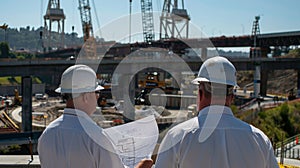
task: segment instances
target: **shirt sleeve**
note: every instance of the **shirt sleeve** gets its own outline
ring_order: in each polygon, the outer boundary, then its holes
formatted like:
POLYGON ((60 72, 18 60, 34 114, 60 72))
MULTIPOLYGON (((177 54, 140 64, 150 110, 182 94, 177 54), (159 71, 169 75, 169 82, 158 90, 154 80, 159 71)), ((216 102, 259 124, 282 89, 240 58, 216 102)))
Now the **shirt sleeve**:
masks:
POLYGON ((267 159, 267 168, 279 168, 279 167, 278 163, 274 154, 274 151, 270 141, 268 141, 269 151, 267 159))
POLYGON ((177 153, 178 143, 174 144, 173 140, 172 135, 168 133, 165 137, 160 145, 157 157, 155 164, 155 168, 176 168, 178 163, 178 159, 177 161, 178 156, 177 153))

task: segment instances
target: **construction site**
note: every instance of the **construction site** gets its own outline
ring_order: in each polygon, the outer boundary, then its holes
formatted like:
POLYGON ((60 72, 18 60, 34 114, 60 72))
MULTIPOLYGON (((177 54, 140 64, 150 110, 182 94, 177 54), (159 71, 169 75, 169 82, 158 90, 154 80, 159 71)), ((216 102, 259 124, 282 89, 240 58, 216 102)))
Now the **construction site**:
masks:
MULTIPOLYGON (((77 5, 80 15, 83 38, 82 46, 66 46, 65 41, 65 22, 66 16, 59 0, 49 0, 43 18, 44 24, 40 33, 40 43, 42 50, 36 53, 36 60, 27 60, 14 63, 5 59, 1 62, 0 76, 22 76, 21 84, 17 86, 0 86, 7 88, 1 89, 0 95, 0 140, 1 150, 11 150, 13 145, 18 145, 17 150, 26 157, 31 156, 26 164, 23 158, 9 158, 14 161, 22 159, 20 166, 40 167, 37 152, 37 141, 43 130, 54 120, 63 114, 65 103, 54 90, 59 84, 61 74, 66 67, 76 64, 87 64, 95 70, 99 84, 104 87, 97 101, 97 110, 91 117, 95 123, 103 128, 108 128, 124 124, 154 114, 160 133, 159 142, 167 130, 173 126, 197 116, 197 87, 189 83, 197 75, 200 65, 208 58, 218 55, 218 47, 249 47, 249 58, 229 58, 238 69, 238 82, 243 85, 239 88, 235 88, 235 96, 233 108, 236 115, 250 123, 257 123, 256 117, 261 117, 263 112, 280 106, 286 102, 293 101, 297 102, 300 95, 300 60, 296 58, 282 57, 270 57, 275 51, 282 49, 281 53, 283 56, 286 48, 300 45, 300 31, 276 33, 260 34, 260 16, 255 16, 250 35, 228 37, 224 36, 212 37, 190 38, 189 28, 191 17, 185 7, 184 0, 164 0, 159 19, 159 31, 155 31, 152 0, 139 0, 142 25, 142 40, 133 42, 131 17, 132 13, 132 4, 138 1, 129 0, 129 32, 126 38, 127 42, 99 40, 95 35, 95 27, 92 21, 92 11, 97 9, 91 5, 89 0, 78 0, 77 5), (281 75, 275 74, 277 70, 288 70, 293 81, 284 86, 282 93, 275 93, 276 87, 269 83, 281 75), (48 77, 50 82, 41 84, 32 84, 32 76, 48 77), (12 67, 16 68, 15 72, 10 71, 12 67)), ((278 134, 273 133, 276 157, 295 160, 299 161, 298 134, 291 137, 285 137, 284 149, 279 144, 278 134)), ((6 31, 7 25, 3 24, 0 28, 6 31)), ((6 159, 0 158, 0 168, 4 166, 1 162, 6 159)))

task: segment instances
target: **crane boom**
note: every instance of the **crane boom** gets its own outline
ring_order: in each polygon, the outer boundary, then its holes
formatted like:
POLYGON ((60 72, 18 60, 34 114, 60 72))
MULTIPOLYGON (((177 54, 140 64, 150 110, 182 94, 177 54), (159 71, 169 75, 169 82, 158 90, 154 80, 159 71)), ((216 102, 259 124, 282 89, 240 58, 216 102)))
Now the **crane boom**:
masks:
POLYGON ((89 0, 79 0, 79 7, 81 19, 83 32, 84 40, 85 41, 91 37, 93 37, 93 29, 92 24, 91 13, 90 9, 91 9, 89 4, 89 0))
POLYGON ((154 40, 155 36, 154 31, 153 12, 152 4, 152 0, 141 0, 141 4, 142 18, 143 32, 144 42, 146 42, 148 43, 154 40))

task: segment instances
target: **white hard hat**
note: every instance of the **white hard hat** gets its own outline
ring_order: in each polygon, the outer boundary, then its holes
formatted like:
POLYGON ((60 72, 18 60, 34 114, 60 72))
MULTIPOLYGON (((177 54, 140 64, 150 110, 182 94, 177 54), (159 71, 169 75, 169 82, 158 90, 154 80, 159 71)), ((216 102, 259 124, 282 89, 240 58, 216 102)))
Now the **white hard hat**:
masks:
POLYGON ((55 90, 58 93, 78 93, 91 92, 100 90, 104 89, 103 87, 99 85, 96 81, 96 73, 89 67, 85 65, 73 65, 64 71, 61 77, 61 82, 60 87, 55 90))
POLYGON ((198 84, 201 82, 208 82, 222 84, 234 86, 237 86, 236 77, 236 70, 233 64, 225 58, 223 57, 217 56, 208 59, 203 63, 199 71, 197 78, 192 81, 193 84, 198 84))

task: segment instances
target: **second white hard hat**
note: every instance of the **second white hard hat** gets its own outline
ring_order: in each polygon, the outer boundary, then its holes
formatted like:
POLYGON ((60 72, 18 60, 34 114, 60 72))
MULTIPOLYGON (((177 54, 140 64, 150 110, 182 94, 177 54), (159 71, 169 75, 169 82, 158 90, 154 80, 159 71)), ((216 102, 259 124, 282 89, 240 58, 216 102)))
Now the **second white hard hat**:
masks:
POLYGON ((225 58, 223 57, 217 56, 208 59, 203 63, 199 71, 197 78, 192 81, 193 84, 198 84, 201 82, 207 82, 216 83, 234 86, 237 86, 236 75, 236 70, 233 64, 225 58))
POLYGON ((80 93, 97 91, 105 88, 99 85, 96 81, 96 73, 89 67, 85 65, 73 65, 64 71, 61 77, 61 82, 60 87, 55 90, 58 93, 80 93))

